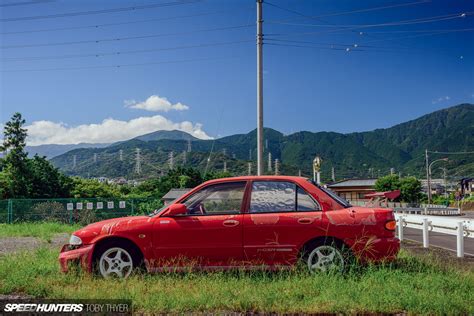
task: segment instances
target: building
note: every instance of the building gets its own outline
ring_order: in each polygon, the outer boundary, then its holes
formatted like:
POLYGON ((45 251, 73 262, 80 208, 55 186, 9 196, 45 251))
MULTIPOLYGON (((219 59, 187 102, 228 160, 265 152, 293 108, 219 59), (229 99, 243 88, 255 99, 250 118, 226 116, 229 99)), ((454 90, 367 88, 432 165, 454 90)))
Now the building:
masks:
POLYGON ((180 197, 187 193, 192 189, 188 188, 173 188, 162 197, 162 200, 165 206, 168 205, 175 200, 180 197))
POLYGON ((375 193, 375 184, 377 179, 349 179, 330 184, 327 187, 333 191, 341 197, 349 201, 357 201, 366 202, 370 199, 365 197, 366 194, 375 193))

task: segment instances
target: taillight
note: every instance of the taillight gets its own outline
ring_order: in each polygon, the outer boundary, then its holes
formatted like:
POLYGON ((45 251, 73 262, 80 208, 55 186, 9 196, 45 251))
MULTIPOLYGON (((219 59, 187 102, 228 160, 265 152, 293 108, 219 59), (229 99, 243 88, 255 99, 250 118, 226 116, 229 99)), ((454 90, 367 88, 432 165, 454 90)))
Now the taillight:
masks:
POLYGON ((396 221, 394 220, 390 220, 385 223, 385 228, 390 231, 395 231, 396 229, 396 221))

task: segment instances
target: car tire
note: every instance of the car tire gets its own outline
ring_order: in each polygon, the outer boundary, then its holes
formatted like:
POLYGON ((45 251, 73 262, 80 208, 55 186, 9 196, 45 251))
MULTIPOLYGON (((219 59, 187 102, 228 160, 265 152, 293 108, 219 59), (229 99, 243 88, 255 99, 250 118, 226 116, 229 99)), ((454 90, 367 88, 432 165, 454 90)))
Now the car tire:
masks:
POLYGON ((138 250, 134 247, 124 242, 117 242, 113 241, 100 245, 95 253, 94 269, 96 274, 101 277, 106 278, 116 277, 117 278, 126 278, 130 276, 133 271, 142 266, 141 256, 138 250))
POLYGON ((314 242, 306 247, 303 258, 303 263, 310 273, 342 273, 348 270, 353 261, 352 258, 352 254, 349 249, 342 244, 332 240, 328 240, 323 242, 321 241, 314 242))

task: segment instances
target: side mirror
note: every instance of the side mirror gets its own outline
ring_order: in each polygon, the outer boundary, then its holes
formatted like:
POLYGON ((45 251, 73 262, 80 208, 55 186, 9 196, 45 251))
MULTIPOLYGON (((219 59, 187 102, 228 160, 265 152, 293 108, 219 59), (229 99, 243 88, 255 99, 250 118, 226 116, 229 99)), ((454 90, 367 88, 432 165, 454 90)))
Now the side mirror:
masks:
POLYGON ((187 209, 187 208, 184 204, 178 203, 170 205, 170 206, 167 213, 168 216, 173 216, 186 214, 188 210, 187 209))

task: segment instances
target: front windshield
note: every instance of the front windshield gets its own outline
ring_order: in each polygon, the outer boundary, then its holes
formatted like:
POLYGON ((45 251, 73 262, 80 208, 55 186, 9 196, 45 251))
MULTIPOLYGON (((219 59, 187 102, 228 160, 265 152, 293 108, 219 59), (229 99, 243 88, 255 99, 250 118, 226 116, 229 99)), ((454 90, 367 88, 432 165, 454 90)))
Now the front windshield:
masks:
POLYGON ((148 216, 152 217, 150 216, 154 216, 158 214, 162 211, 171 204, 167 204, 169 205, 165 205, 158 209, 157 209, 148 215, 148 216))
POLYGON ((343 198, 339 196, 333 191, 329 189, 317 184, 312 180, 308 179, 309 182, 316 186, 328 195, 337 202, 346 208, 347 208, 352 206, 348 201, 343 198))

